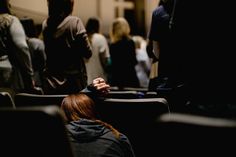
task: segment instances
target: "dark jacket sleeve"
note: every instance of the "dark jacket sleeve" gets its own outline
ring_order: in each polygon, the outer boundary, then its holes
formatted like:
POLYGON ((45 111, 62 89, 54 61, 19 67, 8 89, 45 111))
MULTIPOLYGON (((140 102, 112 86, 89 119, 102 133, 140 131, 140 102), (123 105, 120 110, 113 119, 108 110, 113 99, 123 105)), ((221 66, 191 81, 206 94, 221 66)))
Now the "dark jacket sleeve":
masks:
POLYGON ((91 57, 92 55, 92 48, 88 38, 88 36, 86 32, 86 30, 83 24, 81 19, 79 18, 77 18, 75 22, 76 22, 74 30, 75 32, 75 40, 74 45, 76 49, 80 50, 82 57, 86 58, 87 59, 91 57))
POLYGON ((94 84, 89 84, 87 87, 80 91, 80 92, 85 94, 89 96, 91 98, 96 102, 103 101, 105 98, 105 96, 97 90, 96 89, 93 85, 94 84))
POLYGON ((84 32, 79 34, 76 36, 76 40, 79 44, 80 42, 79 47, 80 51, 83 57, 87 59, 89 59, 92 55, 92 49, 89 41, 88 36, 86 32, 84 32))

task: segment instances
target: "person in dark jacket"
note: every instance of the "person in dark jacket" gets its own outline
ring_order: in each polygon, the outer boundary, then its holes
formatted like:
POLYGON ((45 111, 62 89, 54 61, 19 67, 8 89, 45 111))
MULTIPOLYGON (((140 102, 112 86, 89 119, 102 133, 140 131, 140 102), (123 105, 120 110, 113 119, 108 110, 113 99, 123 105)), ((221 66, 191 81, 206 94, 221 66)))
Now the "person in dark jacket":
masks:
POLYGON ((78 17, 71 15, 73 10, 74 0, 47 0, 48 4, 48 18, 43 22, 42 26, 43 38, 45 45, 45 51, 47 59, 46 63, 46 67, 44 87, 44 92, 47 94, 69 94, 78 92, 87 86, 87 74, 85 66, 84 59, 89 59, 92 55, 92 51, 86 31, 81 19, 78 17))
POLYGON ((121 17, 119 17, 114 20, 111 27, 111 35, 110 33, 111 41, 110 47, 111 63, 111 85, 113 86, 117 86, 121 89, 125 87, 140 87, 140 85, 135 68, 136 65, 138 64, 136 56, 135 48, 135 44, 130 35, 130 26, 128 22, 125 18, 121 17))
POLYGON ((157 7, 153 10, 150 29, 148 34, 147 47, 147 52, 153 63, 158 63, 158 67, 157 72, 158 77, 150 80, 149 85, 149 90, 156 90, 161 87, 163 88, 170 89, 175 87, 179 81, 179 76, 181 76, 179 65, 182 62, 177 58, 181 58, 181 52, 177 52, 174 46, 175 41, 173 39, 172 23, 173 21, 172 17, 175 10, 174 8, 175 4, 175 0, 161 0, 157 7))
MULTIPOLYGON (((133 157, 135 156, 130 142, 126 135, 121 133, 109 124, 102 121, 98 119, 98 115, 95 109, 95 104, 94 100, 90 98, 87 94, 81 92, 76 94, 71 94, 64 98, 62 102, 61 107, 65 114, 65 118, 67 122, 66 126, 68 130, 70 141, 71 139, 72 147, 75 152, 76 156, 81 157, 99 157, 103 156, 112 157, 133 157)), ((105 84, 104 79, 98 78, 93 80, 93 86, 95 90, 99 91, 99 93, 106 94, 108 91, 109 85, 105 84)))

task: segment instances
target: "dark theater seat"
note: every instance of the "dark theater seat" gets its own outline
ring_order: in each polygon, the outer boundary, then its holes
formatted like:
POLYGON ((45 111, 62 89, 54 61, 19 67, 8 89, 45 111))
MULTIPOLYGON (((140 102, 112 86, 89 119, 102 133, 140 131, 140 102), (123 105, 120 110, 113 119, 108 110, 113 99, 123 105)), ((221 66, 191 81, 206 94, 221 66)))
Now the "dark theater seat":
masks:
POLYGON ((31 106, 42 106, 55 105, 60 106, 61 103, 63 99, 66 95, 42 95, 26 93, 17 93, 15 96, 15 103, 16 107, 31 106))
POLYGON ((133 147, 136 157, 143 157, 148 156, 146 157, 153 156, 152 142, 155 142, 152 137, 154 133, 155 121, 157 116, 164 113, 169 113, 169 109, 168 102, 163 98, 146 98, 126 99, 122 99, 108 98, 96 105, 100 115, 100 118, 104 121, 109 123, 121 132, 127 135, 133 147))
POLYGON ((0 108, 0 122, 1 126, 0 133, 0 143, 1 147, 0 156, 15 157, 15 156, 30 157, 73 157, 73 153, 70 145, 62 116, 58 107, 54 106, 42 107, 32 107, 12 109, 10 108, 0 108))
POLYGON ((156 150, 156 154, 163 153, 167 156, 175 155, 176 156, 236 156, 235 148, 234 144, 236 140, 236 119, 219 118, 207 116, 190 114, 178 113, 172 113, 170 114, 163 114, 157 118, 157 123, 155 129, 155 133, 153 137, 156 142, 154 143, 156 150))
POLYGON ((4 107, 8 107, 15 108, 15 104, 13 99, 9 92, 5 91, 0 91, 0 108, 4 107))

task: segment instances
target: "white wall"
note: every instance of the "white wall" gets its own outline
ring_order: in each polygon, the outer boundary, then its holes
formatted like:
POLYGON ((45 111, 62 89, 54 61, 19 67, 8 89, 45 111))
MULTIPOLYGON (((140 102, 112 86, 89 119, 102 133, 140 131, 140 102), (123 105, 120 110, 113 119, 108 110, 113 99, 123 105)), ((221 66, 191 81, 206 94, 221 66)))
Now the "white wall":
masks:
POLYGON ((12 7, 12 11, 14 15, 15 14, 20 17, 30 17, 34 19, 36 23, 41 23, 43 19, 45 19, 47 16, 47 1, 45 0, 10 0, 10 3, 12 7))
POLYGON ((10 0, 10 4, 11 2, 12 6, 15 6, 21 8, 22 8, 36 12, 42 13, 46 13, 47 11, 47 1, 45 0, 10 0))
MULTIPOLYGON (((42 21, 46 18, 47 18, 48 9, 47 6, 47 0, 10 0, 10 3, 12 7, 11 11, 12 9, 13 14, 15 14, 19 17, 28 17, 33 18, 35 23, 38 24, 42 23, 42 21)), ((78 9, 78 0, 75 0, 74 10, 73 14, 76 15, 77 15, 78 9)))
POLYGON ((107 34, 109 33, 111 25, 113 21, 115 16, 114 7, 114 2, 113 4, 111 0, 101 0, 101 8, 102 6, 101 13, 101 18, 103 21, 102 27, 103 27, 102 31, 107 34))
MULTIPOLYGON (((92 16, 95 16, 100 17, 101 21, 101 31, 106 34, 108 34, 110 29, 110 26, 115 17, 114 8, 114 0, 75 0, 73 15, 79 16, 85 24, 86 23, 88 18, 92 16), (98 5, 98 2, 100 2, 100 5, 98 5), (97 7, 100 6, 100 8, 97 7)), ((41 24, 44 19, 47 18, 47 0, 10 0, 10 2, 12 6, 12 10, 17 16, 22 17, 28 17, 33 18, 35 23, 37 24, 41 24)), ((152 10, 156 7, 159 0, 145 0, 145 15, 146 21, 145 23, 147 28, 149 28, 151 19, 151 14, 152 10)))
POLYGON ((87 21, 88 17, 97 15, 97 10, 96 8, 97 0, 79 0, 78 3, 77 8, 78 6, 78 12, 77 14, 84 22, 87 21))

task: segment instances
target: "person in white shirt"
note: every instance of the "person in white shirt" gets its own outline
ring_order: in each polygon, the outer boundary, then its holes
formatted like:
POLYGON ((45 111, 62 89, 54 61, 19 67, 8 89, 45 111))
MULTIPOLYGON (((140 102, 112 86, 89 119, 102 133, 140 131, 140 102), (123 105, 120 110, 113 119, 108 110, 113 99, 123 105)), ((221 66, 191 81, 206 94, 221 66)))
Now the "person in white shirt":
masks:
POLYGON ((108 42, 104 35, 100 33, 100 22, 98 18, 92 17, 90 18, 89 18, 86 24, 86 30, 89 37, 89 41, 91 42, 92 50, 93 52, 92 57, 87 60, 86 61, 86 67, 88 79, 88 83, 92 82, 92 80, 98 77, 102 77, 103 78, 107 81, 107 75, 106 68, 107 68, 109 64, 110 54, 109 49, 108 42))

